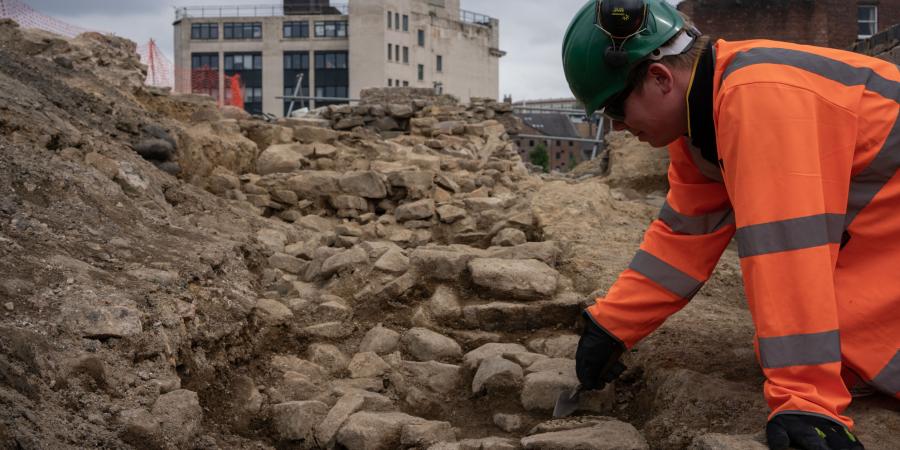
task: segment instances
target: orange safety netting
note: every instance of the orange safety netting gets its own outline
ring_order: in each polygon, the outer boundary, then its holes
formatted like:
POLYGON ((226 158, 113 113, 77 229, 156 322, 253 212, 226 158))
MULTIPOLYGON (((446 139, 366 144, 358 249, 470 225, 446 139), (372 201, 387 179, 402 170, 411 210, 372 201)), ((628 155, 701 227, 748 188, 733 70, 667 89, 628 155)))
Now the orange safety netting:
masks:
POLYGON ((244 101, 243 88, 239 73, 232 76, 225 75, 223 78, 224 85, 220 96, 219 83, 219 73, 218 68, 212 68, 205 66, 201 68, 193 69, 188 72, 189 76, 189 85, 186 83, 178 87, 185 92, 208 95, 216 99, 219 105, 230 105, 244 109, 244 101))
POLYGON ((0 0, 0 19, 8 18, 16 22, 23 28, 34 28, 52 32, 67 37, 71 38, 89 30, 73 25, 67 23, 46 15, 39 13, 23 2, 16 0, 0 0))
MULTIPOLYGON (((147 75, 144 83, 149 86, 172 88, 184 93, 196 93, 209 95, 217 100, 220 105, 225 104, 244 108, 243 89, 239 75, 222 77, 223 89, 219 89, 220 79, 218 67, 195 69, 176 67, 159 48, 154 40, 150 39, 148 43, 138 46, 137 51, 143 64, 147 65, 147 75)), ((71 38, 90 30, 76 26, 38 12, 20 0, 0 0, 0 19, 6 18, 14 20, 23 28, 36 28, 71 38)))

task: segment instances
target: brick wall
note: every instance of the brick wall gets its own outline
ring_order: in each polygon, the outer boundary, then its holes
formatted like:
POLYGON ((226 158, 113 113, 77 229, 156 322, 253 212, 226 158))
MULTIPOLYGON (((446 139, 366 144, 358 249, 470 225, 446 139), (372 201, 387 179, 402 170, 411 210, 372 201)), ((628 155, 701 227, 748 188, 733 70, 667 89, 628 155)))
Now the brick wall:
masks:
POLYGON ((691 17, 702 32, 716 39, 737 40, 762 38, 838 48, 847 48, 855 43, 857 35, 856 4, 875 4, 878 8, 878 28, 880 32, 900 22, 900 1, 895 0, 686 0, 679 5, 679 9, 691 17))

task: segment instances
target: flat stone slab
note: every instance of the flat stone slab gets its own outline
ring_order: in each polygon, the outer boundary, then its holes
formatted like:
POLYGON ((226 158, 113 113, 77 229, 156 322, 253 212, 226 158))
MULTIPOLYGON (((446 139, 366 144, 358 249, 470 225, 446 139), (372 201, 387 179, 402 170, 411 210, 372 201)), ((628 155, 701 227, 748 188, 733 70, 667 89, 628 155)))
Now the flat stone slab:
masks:
POLYGON ((123 306, 101 306, 99 307, 85 307, 75 308, 66 314, 69 327, 83 336, 89 338, 117 338, 135 335, 142 333, 141 312, 135 309, 123 306))
POLYGON ((559 273, 554 269, 542 262, 534 259, 520 260, 492 258, 475 258, 467 264, 474 284, 496 293, 522 299, 544 299, 552 297, 557 288, 559 273))
POLYGON ((565 296, 554 300, 527 303, 493 302, 485 304, 463 306, 462 325, 469 329, 479 329, 485 331, 516 331, 571 325, 582 308, 580 299, 576 297, 565 296))
POLYGON ((605 421, 600 421, 592 426, 537 434, 523 438, 520 443, 525 450, 577 450, 587 449, 598 450, 648 450, 649 446, 645 438, 631 424, 612 419, 605 421))

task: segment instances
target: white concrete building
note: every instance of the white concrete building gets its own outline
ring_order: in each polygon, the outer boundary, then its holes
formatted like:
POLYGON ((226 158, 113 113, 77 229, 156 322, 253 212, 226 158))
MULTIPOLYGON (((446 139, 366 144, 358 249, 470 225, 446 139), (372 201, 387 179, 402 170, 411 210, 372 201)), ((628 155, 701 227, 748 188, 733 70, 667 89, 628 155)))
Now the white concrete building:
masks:
MULTIPOLYGON (((496 19, 459 9, 459 0, 349 0, 349 4, 329 4, 328 0, 284 0, 283 5, 263 6, 186 7, 177 9, 174 25, 175 42, 176 92, 203 92, 227 100, 231 93, 224 78, 239 75, 246 110, 256 113, 285 114, 287 102, 279 97, 293 93, 299 74, 303 74, 302 95, 332 98, 358 98, 364 88, 390 86, 437 87, 465 102, 472 97, 498 98, 499 88, 499 60, 505 53, 499 49, 499 23, 496 19)), ((317 101, 319 105, 338 101, 317 101)))

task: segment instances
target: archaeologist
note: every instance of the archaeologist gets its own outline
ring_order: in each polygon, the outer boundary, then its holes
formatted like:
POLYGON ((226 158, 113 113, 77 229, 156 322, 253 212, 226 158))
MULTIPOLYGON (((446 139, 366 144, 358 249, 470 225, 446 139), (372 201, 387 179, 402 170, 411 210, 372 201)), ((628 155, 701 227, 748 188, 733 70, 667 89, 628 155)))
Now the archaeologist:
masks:
POLYGON ((900 164, 900 72, 895 64, 844 51, 772 41, 710 42, 663 0, 603 0, 586 4, 570 23, 563 45, 563 65, 570 88, 590 113, 602 109, 618 130, 627 130, 651 146, 670 146, 669 192, 658 218, 651 224, 636 256, 603 298, 585 310, 586 324, 576 355, 578 377, 585 388, 602 388, 605 370, 623 349, 631 348, 689 301, 705 282, 731 239, 736 236, 748 303, 755 324, 757 357, 766 378, 764 393, 771 411, 765 432, 771 449, 863 449, 851 430, 854 422, 843 414, 856 388, 869 387, 900 398, 900 280, 895 269, 900 257, 900 179, 895 175, 900 164))

